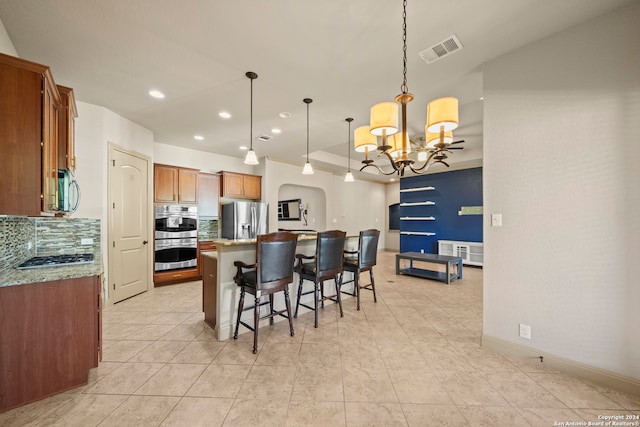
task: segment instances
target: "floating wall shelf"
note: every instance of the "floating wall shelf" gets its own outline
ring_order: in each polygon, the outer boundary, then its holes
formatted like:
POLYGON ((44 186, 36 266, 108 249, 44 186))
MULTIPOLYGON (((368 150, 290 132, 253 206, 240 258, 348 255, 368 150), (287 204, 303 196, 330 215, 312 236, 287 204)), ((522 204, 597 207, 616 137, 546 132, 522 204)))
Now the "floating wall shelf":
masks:
POLYGON ((435 190, 435 187, 431 186, 426 186, 428 187, 419 187, 415 188, 405 189, 400 190, 401 193, 415 192, 420 191, 426 191, 435 190))
POLYGON ((402 217, 399 219, 404 220, 428 220, 432 221, 435 220, 435 217, 431 216, 427 217, 402 217))
POLYGON ((432 236, 436 235, 436 233, 430 232, 421 232, 405 231, 401 231, 400 234, 405 235, 411 235, 428 236, 432 236))
POLYGON ((409 202, 401 203, 400 206, 418 206, 431 205, 435 205, 435 202, 431 201, 426 201, 424 202, 409 202))

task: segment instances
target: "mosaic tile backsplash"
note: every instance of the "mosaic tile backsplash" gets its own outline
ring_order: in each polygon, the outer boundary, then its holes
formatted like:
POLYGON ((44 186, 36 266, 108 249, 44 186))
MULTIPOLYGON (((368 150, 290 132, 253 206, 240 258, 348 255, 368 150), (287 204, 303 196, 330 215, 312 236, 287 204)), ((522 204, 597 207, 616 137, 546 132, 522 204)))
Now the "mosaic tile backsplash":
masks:
POLYGON ((6 269, 15 267, 24 261, 34 256, 39 256, 93 252, 98 252, 100 248, 100 240, 101 232, 100 219, 66 218, 39 218, 11 217, 0 217, 0 271, 6 269), (89 245, 81 245, 81 238, 93 239, 93 243, 89 245))
POLYGON ((206 220, 200 219, 198 223, 198 235, 199 241, 210 241, 218 238, 218 220, 206 220))

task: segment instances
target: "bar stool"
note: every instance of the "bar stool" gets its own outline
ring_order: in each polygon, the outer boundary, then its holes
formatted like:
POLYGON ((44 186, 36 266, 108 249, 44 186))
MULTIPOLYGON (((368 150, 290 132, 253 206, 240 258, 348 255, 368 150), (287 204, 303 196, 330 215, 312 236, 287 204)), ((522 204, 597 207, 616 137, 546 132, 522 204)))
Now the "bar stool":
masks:
POLYGON ((253 353, 257 352, 259 320, 269 318, 270 324, 274 323, 273 317, 277 315, 288 318, 291 336, 294 336, 288 285, 293 282, 293 271, 294 259, 297 241, 297 235, 289 232, 277 232, 269 234, 257 236, 256 249, 256 263, 249 265, 239 261, 233 262, 237 269, 234 281, 241 289, 234 339, 238 338, 239 324, 243 325, 254 332, 254 340, 253 353), (241 320, 241 316, 244 310, 244 299, 246 291, 255 296, 255 305, 245 310, 254 310, 254 322, 253 327, 241 320), (284 292, 286 310, 275 311, 273 297, 276 292, 284 292), (269 295, 270 313, 260 318, 260 307, 268 302, 260 303, 261 296, 269 295), (282 314, 286 311, 287 315, 282 314))
POLYGON ((354 282, 354 293, 342 292, 356 297, 357 301, 357 310, 360 310, 360 289, 367 289, 373 291, 374 301, 377 303, 373 270, 377 260, 377 250, 380 231, 375 229, 370 229, 359 232, 358 251, 351 251, 345 250, 344 266, 344 270, 353 273, 353 279, 346 282, 342 282, 342 273, 340 279, 342 284, 354 282), (369 271, 371 283, 367 285, 362 286, 359 280, 360 272, 369 271))
POLYGON ((315 320, 314 327, 318 328, 318 304, 321 302, 324 309, 324 301, 328 299, 338 303, 341 317, 343 317, 343 313, 340 288, 340 277, 343 270, 343 253, 346 236, 345 231, 333 230, 318 233, 315 256, 309 256, 298 254, 295 255, 298 260, 295 266, 295 270, 299 276, 299 282, 296 306, 294 317, 298 316, 299 305, 315 311, 315 320), (335 280, 336 290, 336 295, 324 297, 324 281, 331 279, 335 280), (302 296, 314 293, 314 307, 309 306, 300 302, 302 296), (303 280, 313 281, 314 285, 314 290, 302 293, 303 280), (303 262, 303 260, 314 260, 311 262, 303 262))

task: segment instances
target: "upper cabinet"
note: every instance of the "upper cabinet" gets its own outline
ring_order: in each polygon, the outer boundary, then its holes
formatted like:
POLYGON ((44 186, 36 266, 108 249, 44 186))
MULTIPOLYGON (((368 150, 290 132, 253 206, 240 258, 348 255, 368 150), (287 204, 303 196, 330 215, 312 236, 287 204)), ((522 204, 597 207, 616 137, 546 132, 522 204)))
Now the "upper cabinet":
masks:
POLYGON ((58 179, 58 111, 60 103, 60 95, 48 67, 18 58, 0 53, 0 145, 2 152, 0 159, 0 186, 4 194, 0 199, 0 214, 37 216, 43 212, 56 212, 58 203, 57 191, 58 179))
POLYGON ((221 196, 224 197, 244 199, 259 200, 261 199, 261 176, 252 175, 223 171, 221 174, 222 183, 221 184, 221 196))
POLYGON ((58 113, 58 167, 61 169, 68 169, 75 171, 76 166, 75 149, 75 120, 77 117, 77 111, 74 93, 72 88, 58 85, 57 87, 60 94, 60 107, 58 113))
POLYGON ((154 202, 159 203, 173 203, 196 204, 198 201, 198 171, 194 169, 190 169, 160 164, 154 164, 154 202))
POLYGON ((199 178, 198 187, 198 214, 200 218, 218 218, 219 212, 220 177, 216 174, 203 173, 199 173, 198 180, 199 178))

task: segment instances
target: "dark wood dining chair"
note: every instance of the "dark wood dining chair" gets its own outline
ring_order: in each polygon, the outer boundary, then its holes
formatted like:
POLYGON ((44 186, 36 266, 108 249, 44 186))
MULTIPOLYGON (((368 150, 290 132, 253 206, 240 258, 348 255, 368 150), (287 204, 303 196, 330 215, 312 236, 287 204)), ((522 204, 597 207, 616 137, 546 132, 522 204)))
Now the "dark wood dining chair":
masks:
POLYGON ((294 336, 288 285, 293 282, 293 271, 297 239, 297 234, 286 232, 277 232, 269 234, 257 236, 256 249, 256 263, 250 265, 240 261, 233 262, 237 269, 234 281, 241 289, 234 338, 238 338, 239 325, 241 324, 254 332, 253 354, 257 352, 259 323, 261 319, 269 318, 270 324, 274 323, 273 317, 278 315, 288 318, 291 336, 294 336), (274 294, 278 292, 284 292, 286 310, 274 311, 274 294), (253 327, 241 320, 242 313, 252 309, 254 313, 253 327), (268 302, 261 303, 261 297, 269 295, 269 314, 260 317, 260 307, 268 302), (244 310, 244 303, 245 293, 249 293, 255 296, 255 305, 244 310))
POLYGON ((318 306, 320 302, 324 308, 324 300, 331 300, 338 303, 341 317, 343 316, 340 287, 340 277, 343 269, 344 247, 346 236, 345 231, 333 230, 318 233, 317 238, 315 256, 308 256, 301 254, 296 254, 297 262, 295 266, 295 270, 299 276, 299 282, 296 306, 294 317, 297 317, 300 304, 301 305, 315 312, 315 320, 314 327, 318 328, 318 306), (332 279, 335 281, 336 291, 336 295, 324 297, 324 281, 332 279), (301 303, 301 296, 314 293, 314 307, 301 303), (314 289, 303 293, 302 291, 304 279, 314 283, 314 289))
POLYGON ((353 251, 345 250, 344 265, 344 271, 353 273, 353 279, 345 282, 340 279, 342 284, 354 282, 353 293, 343 292, 356 297, 357 303, 357 310, 360 310, 360 289, 367 289, 373 291, 374 302, 377 302, 373 269, 377 261, 377 250, 380 231, 375 229, 370 229, 359 232, 358 251, 353 251), (370 283, 366 285, 360 285, 360 273, 369 271, 370 279, 370 283))

